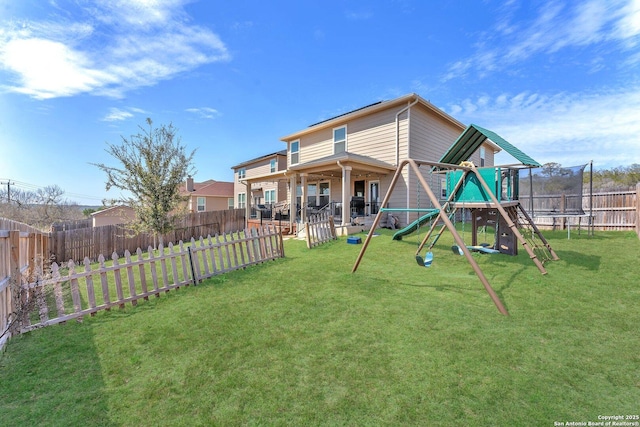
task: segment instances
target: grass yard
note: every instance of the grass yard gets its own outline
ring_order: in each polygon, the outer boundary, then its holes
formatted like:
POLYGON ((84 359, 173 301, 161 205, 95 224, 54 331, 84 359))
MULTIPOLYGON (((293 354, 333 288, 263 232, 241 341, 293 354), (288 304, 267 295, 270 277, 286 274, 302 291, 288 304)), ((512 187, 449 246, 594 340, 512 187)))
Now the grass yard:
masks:
POLYGON ((548 274, 543 277, 523 249, 516 258, 503 255, 473 255, 511 315, 501 316, 465 258, 451 254, 451 236, 446 232, 435 249, 432 268, 419 267, 413 258, 418 239, 414 234, 400 242, 392 241, 390 230, 374 238, 356 274, 350 272, 361 245, 348 245, 345 238, 308 251, 303 241, 285 241, 286 258, 210 279, 196 287, 187 287, 122 310, 115 309, 78 322, 41 329, 11 339, 0 359, 0 425, 92 425, 101 426, 180 425, 520 425, 553 426, 557 423, 600 421, 597 416, 640 415, 640 242, 634 233, 597 232, 594 237, 563 232, 543 232, 561 260, 545 264, 548 274))

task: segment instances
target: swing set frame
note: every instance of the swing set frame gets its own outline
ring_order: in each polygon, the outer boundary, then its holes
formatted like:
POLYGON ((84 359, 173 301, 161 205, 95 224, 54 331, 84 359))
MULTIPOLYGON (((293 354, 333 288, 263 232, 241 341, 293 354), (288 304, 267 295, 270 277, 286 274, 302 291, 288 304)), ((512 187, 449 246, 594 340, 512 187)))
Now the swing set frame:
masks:
MULTIPOLYGON (((418 256, 435 229, 440 220, 444 223, 442 227, 429 247, 433 247, 445 227, 450 231, 455 242, 472 267, 475 273, 499 311, 502 315, 510 315, 492 287, 452 222, 449 216, 456 208, 456 196, 460 188, 465 182, 466 176, 473 173, 492 201, 482 204, 486 207, 496 209, 504 219, 507 225, 523 246, 542 274, 546 274, 544 267, 519 231, 510 216, 493 194, 478 170, 472 163, 464 162, 460 165, 413 159, 408 158, 402 161, 399 165, 392 179, 388 190, 380 206, 386 206, 390 199, 391 195, 405 168, 409 167, 415 173, 419 183, 429 198, 434 209, 438 210, 438 215, 432 223, 429 231, 419 246, 416 253, 418 256), (461 177, 445 202, 441 204, 426 181, 419 168, 424 165, 431 167, 431 174, 435 170, 463 170, 461 177)), ((356 272, 372 237, 381 220, 384 211, 382 208, 377 214, 367 235, 352 269, 352 273, 356 272)), ((545 240, 544 243, 550 251, 554 260, 559 259, 545 240)), ((463 202, 464 206, 469 204, 463 202)))

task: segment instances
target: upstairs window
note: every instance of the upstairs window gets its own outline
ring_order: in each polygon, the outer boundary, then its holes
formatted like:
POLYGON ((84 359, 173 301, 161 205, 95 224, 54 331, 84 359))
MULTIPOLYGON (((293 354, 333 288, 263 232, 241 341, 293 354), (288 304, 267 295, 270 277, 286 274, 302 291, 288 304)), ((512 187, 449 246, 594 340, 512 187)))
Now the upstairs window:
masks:
POLYGON ((272 159, 270 162, 270 172, 272 173, 276 172, 277 168, 277 166, 276 159, 272 159))
POLYGON ((290 164, 298 164, 299 162, 299 141, 294 141, 290 143, 290 164))
POLYGON ((205 206, 206 208, 205 201, 205 197, 197 197, 197 210, 198 212, 202 212, 205 211, 205 206))
POLYGON ((244 179, 246 176, 246 169, 244 168, 242 168, 238 170, 238 179, 244 179))
POLYGON ((480 147, 480 165, 481 167, 485 166, 485 159, 486 154, 485 147, 481 146, 483 147, 480 147))
POLYGON ((341 127, 333 130, 334 151, 334 155, 335 154, 341 153, 346 151, 346 127, 341 127))

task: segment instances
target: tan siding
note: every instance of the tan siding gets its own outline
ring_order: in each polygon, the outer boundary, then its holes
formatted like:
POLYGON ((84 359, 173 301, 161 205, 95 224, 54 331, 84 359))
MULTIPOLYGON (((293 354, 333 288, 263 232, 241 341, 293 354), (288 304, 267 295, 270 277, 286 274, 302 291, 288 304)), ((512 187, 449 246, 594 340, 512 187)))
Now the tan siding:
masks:
POLYGON ((278 163, 277 170, 279 171, 283 171, 287 169, 287 157, 285 156, 278 156, 278 158, 277 165, 278 163))
POLYGON ((246 177, 249 178, 269 174, 270 172, 270 159, 266 159, 261 161, 254 164, 248 165, 246 168, 246 177))
POLYGON ((323 129, 318 132, 306 136, 300 139, 299 163, 305 163, 334 154, 333 153, 333 133, 332 129, 323 129))
MULTIPOLYGON (((351 153, 368 156, 394 165, 396 160, 396 133, 395 116, 400 107, 392 110, 383 111, 335 126, 338 127, 347 126, 347 151, 351 153)), ((333 154, 333 128, 326 128, 300 138, 300 163, 307 163, 333 154)), ((406 113, 401 116, 400 125, 400 139, 406 142, 407 128, 406 113)), ((401 158, 407 156, 406 144, 402 147, 401 158)))
POLYGON ((234 175, 234 208, 238 208, 238 194, 247 192, 247 186, 244 184, 239 182, 237 171, 234 175))
POLYGON ((97 227, 101 226, 122 224, 130 222, 135 219, 135 214, 132 208, 114 208, 107 211, 102 212, 98 212, 93 215, 93 227, 97 227))
POLYGON ((191 196, 190 207, 190 212, 198 212, 198 206, 197 201, 198 197, 205 197, 205 211, 215 211, 224 210, 228 209, 228 197, 218 196, 191 196))
POLYGON ((287 184, 289 184, 285 181, 279 181, 277 185, 276 195, 276 199, 278 202, 287 201, 288 197, 287 188, 288 188, 287 184))
POLYGON ((412 108, 410 121, 411 131, 411 146, 409 152, 410 157, 415 159, 431 161, 438 161, 453 144, 464 129, 458 127, 444 120, 440 117, 428 113, 426 109, 417 106, 412 108))
MULTIPOLYGON (((396 110, 387 110, 355 120, 347 125, 347 149, 351 153, 367 156, 395 165, 396 158, 395 119, 396 110)), ((401 134, 406 131, 406 122, 404 119, 401 124, 401 134)))

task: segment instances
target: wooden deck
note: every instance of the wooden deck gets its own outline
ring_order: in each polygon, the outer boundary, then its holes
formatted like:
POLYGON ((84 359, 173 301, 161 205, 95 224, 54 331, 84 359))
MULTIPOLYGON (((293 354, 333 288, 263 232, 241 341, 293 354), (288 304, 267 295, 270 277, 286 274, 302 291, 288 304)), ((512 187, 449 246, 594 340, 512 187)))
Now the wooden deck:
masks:
POLYGON ((266 226, 273 227, 277 230, 282 232, 283 236, 289 236, 297 234, 297 224, 295 223, 291 226, 288 220, 281 220, 260 219, 252 218, 247 221, 247 226, 249 229, 256 228, 261 228, 266 226))

